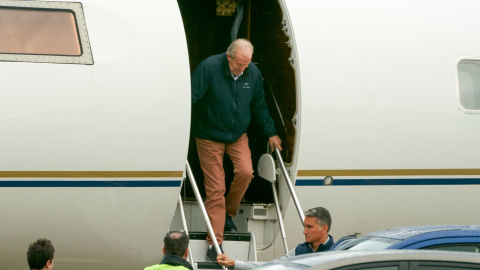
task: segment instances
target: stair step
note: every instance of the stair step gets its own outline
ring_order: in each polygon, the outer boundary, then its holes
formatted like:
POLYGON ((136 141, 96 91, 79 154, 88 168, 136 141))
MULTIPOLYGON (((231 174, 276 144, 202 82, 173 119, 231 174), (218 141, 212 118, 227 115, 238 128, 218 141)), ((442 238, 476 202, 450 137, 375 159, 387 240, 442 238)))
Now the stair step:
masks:
POLYGON ((221 265, 217 264, 219 263, 209 262, 196 262, 197 267, 195 268, 200 269, 222 269, 221 265))
MULTIPOLYGON (((228 257, 234 260, 251 261, 256 261, 255 238, 251 233, 224 233, 224 239, 222 247, 224 252, 226 253, 228 257)), ((190 242, 190 250, 193 256, 194 261, 198 264, 205 264, 206 267, 210 267, 210 264, 217 264, 206 259, 206 255, 208 248, 208 242, 206 241, 207 233, 205 232, 189 232, 190 242)), ((206 269, 218 269, 216 268, 203 268, 206 269)))
MULTIPOLYGON (((251 234, 249 233, 224 233, 224 241, 239 241, 250 242, 251 238, 251 234)), ((207 234, 208 236, 207 232, 189 232, 189 236, 190 240, 206 240, 207 234)))

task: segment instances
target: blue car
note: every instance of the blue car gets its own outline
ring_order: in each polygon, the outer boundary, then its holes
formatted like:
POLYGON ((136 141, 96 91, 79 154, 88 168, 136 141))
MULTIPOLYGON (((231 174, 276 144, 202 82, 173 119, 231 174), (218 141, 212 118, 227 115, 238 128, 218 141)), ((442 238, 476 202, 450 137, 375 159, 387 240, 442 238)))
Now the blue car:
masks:
POLYGON ((273 261, 263 265, 255 269, 268 270, 302 270, 306 269, 319 270, 331 269, 336 270, 440 270, 468 270, 476 269, 480 270, 480 255, 464 252, 437 251, 435 250, 380 250, 378 251, 341 251, 314 253, 279 259, 273 261))
POLYGON ((431 225, 429 226, 418 226, 404 227, 373 232, 354 239, 350 238, 332 247, 332 250, 372 250, 395 249, 428 249, 456 251, 480 253, 480 226, 476 225, 431 225))

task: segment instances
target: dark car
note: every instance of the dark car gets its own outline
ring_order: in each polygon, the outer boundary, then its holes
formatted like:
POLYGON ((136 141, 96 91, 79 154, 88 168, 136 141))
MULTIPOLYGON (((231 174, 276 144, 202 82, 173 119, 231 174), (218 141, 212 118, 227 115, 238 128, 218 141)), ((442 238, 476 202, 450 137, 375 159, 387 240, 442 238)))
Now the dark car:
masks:
POLYGON ((430 225, 428 226, 418 226, 404 227, 373 232, 355 239, 351 239, 342 244, 336 245, 332 250, 371 250, 394 249, 430 249, 456 251, 480 253, 480 226, 476 225, 430 225))

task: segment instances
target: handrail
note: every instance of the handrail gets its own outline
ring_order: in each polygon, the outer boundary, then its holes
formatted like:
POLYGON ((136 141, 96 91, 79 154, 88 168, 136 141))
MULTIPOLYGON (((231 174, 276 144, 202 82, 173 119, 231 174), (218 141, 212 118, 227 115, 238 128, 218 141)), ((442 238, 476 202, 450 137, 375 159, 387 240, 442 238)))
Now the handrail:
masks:
MULTIPOLYGON (((197 186, 192 172, 189 164, 188 159, 186 163, 186 168, 187 174, 190 180, 195 196, 201 211, 204 217, 208 232, 210 236, 217 253, 217 254, 221 254, 222 253, 217 241, 212 227, 206 210, 200 193, 197 186)), ((227 268, 226 267, 222 265, 223 270, 227 270, 227 268)))
MULTIPOLYGON (((278 198, 277 188, 275 184, 277 180, 275 169, 275 162, 271 154, 263 154, 260 158, 258 164, 258 175, 270 183, 273 191, 274 204, 276 211, 281 234, 285 250, 285 253, 288 253, 288 246, 286 241, 286 237, 282 215, 278 198)), ((265 250, 273 244, 275 238, 273 238, 271 242, 267 245, 261 248, 257 248, 257 250, 265 250)))
POLYGON ((304 214, 302 210, 299 202, 293 187, 292 183, 285 166, 279 150, 275 147, 275 152, 285 178, 290 192, 294 202, 300 218, 302 225, 303 226, 305 218, 304 214))
POLYGON ((272 185, 273 192, 275 203, 276 210, 279 222, 279 225, 281 233, 283 243, 285 250, 285 254, 287 254, 289 250, 288 251, 288 247, 286 239, 286 234, 285 232, 283 220, 281 215, 281 211, 279 205, 278 196, 275 185, 274 183, 271 183, 272 185))
MULTIPOLYGON (((185 216, 182 199, 180 193, 179 196, 179 208, 182 221, 182 224, 185 232, 187 236, 189 236, 188 229, 185 216)), ((190 242, 188 245, 189 252, 188 255, 190 262, 190 263, 194 270, 196 270, 196 268, 194 262, 193 255, 191 249, 190 242)))

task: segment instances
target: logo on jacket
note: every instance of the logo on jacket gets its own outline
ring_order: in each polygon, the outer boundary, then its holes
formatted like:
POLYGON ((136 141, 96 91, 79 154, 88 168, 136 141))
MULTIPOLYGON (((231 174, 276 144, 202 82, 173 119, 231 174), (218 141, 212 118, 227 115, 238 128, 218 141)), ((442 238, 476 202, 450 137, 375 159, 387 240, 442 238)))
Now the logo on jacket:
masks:
POLYGON ((245 82, 243 87, 241 88, 246 89, 250 89, 249 83, 247 82, 245 82))

